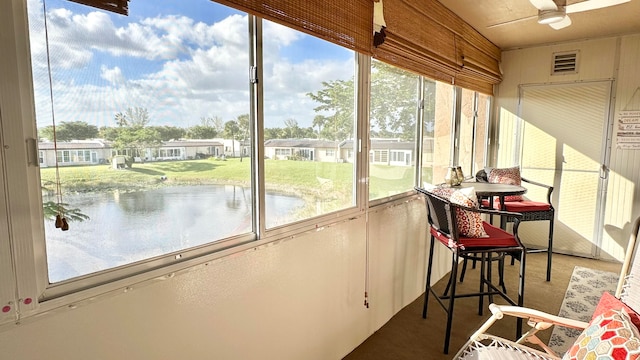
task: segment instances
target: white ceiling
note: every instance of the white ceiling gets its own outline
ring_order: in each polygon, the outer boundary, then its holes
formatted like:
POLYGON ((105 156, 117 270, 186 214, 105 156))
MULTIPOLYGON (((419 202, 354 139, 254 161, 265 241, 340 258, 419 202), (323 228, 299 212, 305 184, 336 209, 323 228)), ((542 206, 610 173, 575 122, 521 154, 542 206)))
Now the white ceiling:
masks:
MULTIPOLYGON (((547 25, 538 24, 536 20, 537 10, 528 0, 438 0, 445 6, 454 12, 488 39, 503 50, 542 44, 546 44, 627 34, 640 33, 640 0, 635 0, 619 5, 589 11, 570 14, 572 25, 560 30, 555 30, 547 25), (490 28, 488 26, 531 16, 535 16, 530 19, 490 28)), ((581 0, 567 0, 568 5, 581 0)))

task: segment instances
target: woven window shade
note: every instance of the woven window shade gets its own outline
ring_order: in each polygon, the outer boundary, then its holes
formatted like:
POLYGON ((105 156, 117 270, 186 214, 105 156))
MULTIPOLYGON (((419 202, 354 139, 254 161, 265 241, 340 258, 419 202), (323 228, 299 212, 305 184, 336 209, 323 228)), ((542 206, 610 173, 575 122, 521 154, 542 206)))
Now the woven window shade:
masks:
POLYGON ((493 85, 499 83, 502 78, 499 69, 500 49, 485 38, 460 18, 436 0, 413 1, 409 0, 384 0, 384 15, 387 26, 385 30, 386 36, 384 43, 373 50, 373 56, 378 59, 415 72, 434 79, 458 85, 465 88, 489 94, 493 94, 493 85))
POLYGON ((232 7, 295 29, 367 55, 371 55, 373 32, 373 0, 307 0, 293 1, 271 0, 214 0, 217 2, 232 7))
POLYGON ((128 15, 128 0, 106 0, 102 1, 98 0, 69 0, 71 1, 82 4, 105 10, 113 12, 124 15, 128 15))

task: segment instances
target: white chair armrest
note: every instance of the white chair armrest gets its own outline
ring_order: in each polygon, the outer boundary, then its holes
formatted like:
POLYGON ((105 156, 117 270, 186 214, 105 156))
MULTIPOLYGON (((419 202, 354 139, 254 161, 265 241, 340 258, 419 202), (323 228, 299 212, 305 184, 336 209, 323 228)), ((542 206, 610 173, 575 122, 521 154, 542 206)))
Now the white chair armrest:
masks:
POLYGON ((528 318, 529 322, 542 323, 546 323, 550 325, 547 328, 553 325, 559 325, 565 327, 573 328, 582 330, 588 326, 588 323, 581 321, 571 319, 549 314, 541 311, 529 308, 514 306, 499 305, 495 304, 490 304, 489 308, 492 313, 500 318, 505 315, 513 316, 523 318, 528 318))
POLYGON ((539 346, 552 356, 557 357, 559 356, 539 339, 536 335, 538 331, 547 329, 554 325, 583 330, 587 327, 588 323, 553 315, 537 310, 529 308, 506 305, 489 304, 489 308, 492 313, 491 317, 470 337, 470 341, 478 341, 492 337, 485 332, 497 321, 501 319, 506 315, 528 319, 527 324, 532 328, 519 338, 516 343, 521 344, 528 342, 539 346))

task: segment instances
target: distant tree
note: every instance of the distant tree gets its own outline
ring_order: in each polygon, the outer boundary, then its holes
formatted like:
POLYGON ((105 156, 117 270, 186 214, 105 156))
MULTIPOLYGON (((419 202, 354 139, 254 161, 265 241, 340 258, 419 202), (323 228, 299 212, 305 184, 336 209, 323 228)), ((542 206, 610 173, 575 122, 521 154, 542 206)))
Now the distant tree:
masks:
POLYGON ((316 115, 313 120, 312 126, 317 128, 317 133, 318 137, 320 137, 322 133, 322 131, 326 123, 330 120, 326 117, 322 115, 316 115))
MULTIPOLYGON (((59 141, 80 140, 97 138, 99 133, 97 126, 91 125, 84 121, 77 121, 69 122, 63 121, 55 127, 55 139, 59 141)), ((39 129, 39 137, 45 139, 52 141, 54 140, 53 126, 48 126, 43 128, 39 129)))
POLYGON ((124 117, 126 120, 126 125, 133 127, 144 127, 148 125, 150 121, 149 113, 147 109, 142 107, 134 107, 132 108, 130 107, 125 110, 124 117))
POLYGON ((314 127, 309 127, 305 128, 300 128, 300 136, 303 138, 313 139, 318 138, 318 133, 317 135, 313 128, 314 127))
POLYGON ((177 127, 171 126, 152 126, 147 128, 156 130, 160 135, 160 139, 163 141, 175 140, 180 139, 184 137, 186 133, 185 129, 177 127))
MULTIPOLYGON (((249 114, 242 114, 244 115, 239 115, 236 119, 236 121, 238 125, 238 131, 239 133, 238 138, 241 140, 245 140, 249 139, 250 135, 251 127, 249 114)), ((241 162, 243 157, 242 155, 242 151, 240 151, 240 160, 241 162)))
MULTIPOLYGON (((411 73, 375 60, 372 64, 371 85, 371 107, 370 118, 372 135, 386 137, 396 137, 404 139, 411 139, 415 137, 415 130, 417 107, 417 86, 418 76, 411 73)), ((336 80, 323 82, 323 88, 317 92, 306 94, 320 105, 313 109, 320 114, 314 117, 312 126, 317 129, 320 138, 339 140, 353 138, 354 104, 354 85, 352 80, 336 80)), ((429 102, 429 95, 432 100, 435 93, 435 84, 428 84, 424 92, 425 102, 425 124, 433 123, 433 117, 434 113, 433 104, 429 102)), ((427 129, 433 129, 431 124, 427 129)))
POLYGON ((117 114, 116 112, 115 119, 116 125, 119 127, 123 127, 128 126, 127 118, 125 116, 122 112, 118 112, 117 114))
POLYGON ((162 143, 160 136, 157 130, 151 128, 137 127, 127 127, 122 129, 114 143, 115 147, 120 150, 130 150, 133 157, 137 156, 144 159, 145 149, 157 147, 162 143))
POLYGON ((241 140, 245 140, 249 138, 250 134, 250 121, 249 114, 242 114, 244 115, 239 115, 236 119, 237 125, 238 123, 239 135, 239 139, 241 140))
POLYGON ((119 150, 130 150, 132 157, 139 157, 144 159, 144 155, 145 149, 156 147, 162 143, 162 137, 159 131, 152 127, 145 127, 150 121, 148 110, 142 107, 126 108, 125 113, 116 113, 115 118, 116 122, 119 126, 116 138, 113 140, 115 148, 119 150))
POLYGON ((217 133, 222 133, 224 130, 224 124, 222 119, 218 116, 214 116, 210 117, 201 117, 200 120, 200 125, 204 127, 209 127, 213 128, 216 132, 217 133))
POLYGON ((294 118, 289 118, 284 121, 286 136, 286 138, 300 138, 301 132, 297 120, 293 119, 294 118))
POLYGON ((115 141, 117 138, 122 128, 118 127, 101 127, 99 131, 99 137, 110 141, 115 141))
POLYGON ((324 88, 314 93, 307 93, 310 98, 320 104, 313 109, 319 113, 327 113, 330 115, 314 118, 314 126, 321 128, 319 137, 332 140, 340 140, 353 137, 354 111, 354 90, 353 79, 349 80, 335 80, 322 83, 324 88))
POLYGON ((372 65, 371 86, 371 120, 372 128, 380 137, 396 137, 407 140, 415 138, 415 129, 417 109, 417 84, 419 77, 414 74, 379 61, 373 61, 372 65))
POLYGON ((232 120, 225 122, 224 129, 224 137, 232 140, 232 156, 235 156, 235 140, 236 140, 239 133, 239 127, 236 121, 232 120))
POLYGON ((279 128, 265 128, 264 131, 264 139, 266 140, 284 138, 283 133, 284 135, 283 129, 279 128))
POLYGON ((211 125, 217 132, 218 133, 222 133, 224 130, 224 123, 222 119, 222 118, 216 116, 216 117, 213 118, 213 125, 211 125))
POLYGON ((115 122, 118 127, 133 127, 138 126, 143 127, 147 125, 150 121, 149 113, 147 109, 142 107, 128 107, 124 113, 120 112, 116 113, 114 117, 115 122))
POLYGON ((218 136, 218 131, 213 127, 202 125, 198 125, 190 127, 186 131, 185 136, 190 139, 210 139, 214 138, 218 136))
POLYGON ((434 136, 435 120, 435 105, 436 83, 435 81, 425 81, 424 98, 424 129, 423 131, 425 135, 430 136, 434 136))

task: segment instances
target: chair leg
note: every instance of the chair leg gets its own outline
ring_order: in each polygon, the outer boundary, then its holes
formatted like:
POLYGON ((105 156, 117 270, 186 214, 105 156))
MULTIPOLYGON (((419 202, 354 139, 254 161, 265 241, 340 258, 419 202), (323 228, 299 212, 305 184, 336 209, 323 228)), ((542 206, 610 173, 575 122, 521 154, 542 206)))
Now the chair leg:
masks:
POLYGON ((463 260, 463 264, 460 276, 460 280, 458 280, 462 283, 464 279, 465 274, 467 267, 468 258, 465 257, 463 260))
POLYGON ((504 258, 507 254, 501 254, 498 261, 499 270, 498 268, 499 274, 499 284, 502 288, 503 291, 506 295, 507 292, 504 280, 504 267, 505 263, 504 258))
POLYGON ((554 219, 553 217, 550 219, 549 230, 549 238, 547 252, 547 272, 546 281, 550 281, 551 279, 552 254, 553 242, 554 219))
MULTIPOLYGON (((479 274, 480 278, 479 298, 478 313, 481 317, 483 314, 484 294, 483 296, 486 277, 486 262, 487 262, 485 253, 480 253, 480 265, 481 269, 479 274)), ((492 298, 490 297, 489 301, 491 302, 492 298)))
POLYGON ((452 272, 450 272, 449 281, 448 279, 447 284, 443 292, 442 298, 443 297, 447 297, 451 288, 451 283, 456 281, 453 276, 454 276, 452 272))
POLYGON ((430 285, 431 280, 433 260, 434 243, 435 241, 433 236, 431 236, 430 248, 426 278, 425 293, 422 318, 426 319, 429 295, 431 291, 431 283, 430 285))
MULTIPOLYGON (((524 306, 524 297, 525 275, 526 253, 526 249, 523 249, 521 253, 519 274, 518 295, 518 306, 524 306)), ((516 327, 516 339, 519 339, 522 335, 522 327, 523 319, 518 316, 516 327)))
POLYGON ((449 346, 451 335, 451 331, 453 318, 454 304, 456 292, 456 283, 458 263, 458 255, 454 253, 453 257, 452 266, 451 287, 451 295, 449 299, 447 314, 447 323, 445 333, 444 354, 448 354, 449 346))

